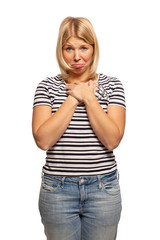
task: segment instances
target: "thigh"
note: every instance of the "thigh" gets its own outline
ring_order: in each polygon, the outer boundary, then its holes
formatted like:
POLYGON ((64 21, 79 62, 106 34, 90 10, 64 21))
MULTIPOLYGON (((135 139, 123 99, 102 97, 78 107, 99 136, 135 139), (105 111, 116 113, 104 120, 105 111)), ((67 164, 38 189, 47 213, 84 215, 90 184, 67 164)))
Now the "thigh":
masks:
POLYGON ((59 239, 68 240, 81 240, 81 225, 79 215, 77 211, 78 207, 77 200, 76 186, 66 185, 68 184, 62 184, 61 180, 53 179, 51 180, 47 178, 43 178, 40 192, 39 203, 39 208, 46 235, 48 240, 61 240, 59 239))
POLYGON ((116 239, 118 223, 120 219, 121 209, 121 199, 119 183, 117 176, 115 173, 111 178, 105 177, 102 178, 99 183, 88 186, 87 192, 87 196, 88 200, 84 206, 84 213, 82 216, 82 240, 114 240, 116 239))

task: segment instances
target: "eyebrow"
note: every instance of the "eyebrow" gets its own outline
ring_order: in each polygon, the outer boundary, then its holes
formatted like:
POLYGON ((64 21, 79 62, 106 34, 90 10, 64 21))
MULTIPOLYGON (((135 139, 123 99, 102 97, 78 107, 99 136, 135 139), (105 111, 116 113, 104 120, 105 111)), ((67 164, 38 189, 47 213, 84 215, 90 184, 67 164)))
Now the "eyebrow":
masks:
POLYGON ((73 44, 69 43, 65 43, 64 46, 66 45, 70 45, 71 46, 73 44))
MULTIPOLYGON (((87 46, 91 44, 86 43, 82 43, 84 44, 80 44, 80 46, 87 46)), ((69 46, 74 46, 70 43, 68 42, 63 45, 66 46, 66 45, 69 46)))

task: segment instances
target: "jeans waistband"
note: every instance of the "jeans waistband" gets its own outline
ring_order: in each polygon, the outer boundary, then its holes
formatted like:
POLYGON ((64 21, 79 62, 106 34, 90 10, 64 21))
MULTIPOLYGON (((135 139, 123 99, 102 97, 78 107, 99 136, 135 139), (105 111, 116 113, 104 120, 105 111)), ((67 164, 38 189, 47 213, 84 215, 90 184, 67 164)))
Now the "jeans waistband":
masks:
POLYGON ((51 180, 56 180, 60 181, 64 183, 65 182, 75 183, 79 184, 81 181, 81 183, 85 183, 90 184, 101 180, 105 178, 106 179, 108 179, 114 177, 115 175, 119 176, 118 172, 116 169, 114 172, 104 175, 88 176, 80 176, 76 177, 70 176, 62 176, 50 175, 43 173, 42 176, 43 178, 43 176, 51 180))

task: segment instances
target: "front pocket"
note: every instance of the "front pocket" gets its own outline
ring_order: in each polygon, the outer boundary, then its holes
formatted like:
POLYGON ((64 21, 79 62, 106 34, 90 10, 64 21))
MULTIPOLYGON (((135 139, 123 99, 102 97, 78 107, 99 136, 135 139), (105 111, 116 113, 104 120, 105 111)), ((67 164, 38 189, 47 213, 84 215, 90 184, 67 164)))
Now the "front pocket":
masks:
POLYGON ((57 191, 57 189, 58 189, 60 185, 60 181, 59 181, 56 179, 51 180, 47 178, 43 178, 42 180, 41 189, 42 191, 53 192, 57 191))
POLYGON ((102 180, 102 186, 103 190, 107 192, 108 194, 112 195, 116 195, 120 193, 120 188, 118 179, 117 178, 111 181, 107 181, 103 182, 102 180))

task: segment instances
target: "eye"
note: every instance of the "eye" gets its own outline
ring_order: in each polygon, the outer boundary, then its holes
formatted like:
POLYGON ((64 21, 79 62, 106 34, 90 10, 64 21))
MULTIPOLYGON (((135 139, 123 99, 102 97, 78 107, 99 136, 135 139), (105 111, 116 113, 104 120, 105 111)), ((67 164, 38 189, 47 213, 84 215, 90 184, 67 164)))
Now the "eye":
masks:
POLYGON ((83 50, 87 50, 87 47, 83 46, 81 49, 83 50))
POLYGON ((67 52, 68 50, 68 52, 72 50, 72 48, 71 47, 67 47, 66 50, 67 52))

